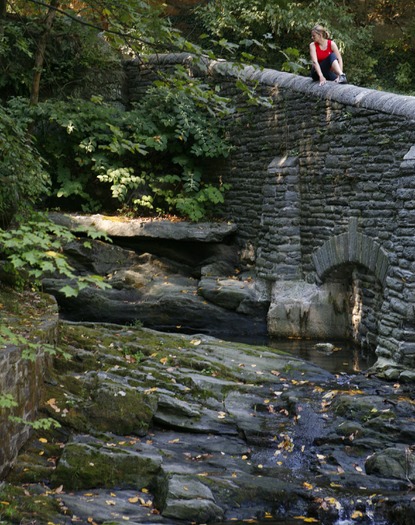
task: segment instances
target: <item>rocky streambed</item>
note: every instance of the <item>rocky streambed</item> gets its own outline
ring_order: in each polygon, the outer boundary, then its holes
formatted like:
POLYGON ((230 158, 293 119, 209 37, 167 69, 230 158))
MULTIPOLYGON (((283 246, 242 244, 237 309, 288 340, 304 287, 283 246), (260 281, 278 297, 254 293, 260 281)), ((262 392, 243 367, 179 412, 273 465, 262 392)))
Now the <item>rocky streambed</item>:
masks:
POLYGON ((349 523, 395 523, 405 525, 415 523, 415 506, 412 489, 415 478, 415 429, 413 384, 387 382, 365 374, 333 374, 276 349, 225 342, 205 335, 170 335, 137 327, 88 323, 61 323, 59 347, 72 356, 69 360, 57 356, 47 378, 42 414, 59 421, 60 429, 37 430, 22 451, 0 492, 0 523, 30 524, 173 524, 272 521, 333 523, 339 520, 349 523))

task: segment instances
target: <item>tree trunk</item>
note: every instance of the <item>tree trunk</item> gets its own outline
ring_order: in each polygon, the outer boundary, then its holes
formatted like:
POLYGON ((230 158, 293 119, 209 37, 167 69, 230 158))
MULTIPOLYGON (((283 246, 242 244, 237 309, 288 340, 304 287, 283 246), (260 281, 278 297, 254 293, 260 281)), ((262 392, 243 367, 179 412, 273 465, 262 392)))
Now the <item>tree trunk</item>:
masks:
POLYGON ((7 10, 7 0, 0 0, 0 18, 3 19, 5 18, 7 10))
POLYGON ((4 26, 7 13, 7 0, 0 0, 0 38, 3 38, 4 32, 4 26))
MULTIPOLYGON (((45 54, 48 38, 50 34, 53 22, 56 15, 56 8, 59 8, 60 0, 51 0, 44 24, 44 30, 40 36, 37 46, 37 50, 35 55, 34 72, 30 97, 30 102, 32 105, 37 104, 39 100, 40 82, 43 69, 45 54)), ((1 2, 5 0, 0 0, 1 2)))

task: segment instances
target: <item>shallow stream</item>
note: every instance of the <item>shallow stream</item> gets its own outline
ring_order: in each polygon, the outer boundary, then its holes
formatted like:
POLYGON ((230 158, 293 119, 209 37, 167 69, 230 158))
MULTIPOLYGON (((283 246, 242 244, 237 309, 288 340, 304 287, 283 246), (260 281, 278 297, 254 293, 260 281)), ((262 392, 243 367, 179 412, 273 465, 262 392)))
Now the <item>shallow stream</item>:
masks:
POLYGON ((349 341, 328 341, 319 345, 316 341, 304 340, 276 340, 270 339, 267 344, 272 348, 280 349, 289 353, 296 357, 309 361, 322 368, 332 373, 338 374, 343 373, 349 374, 363 372, 370 368, 376 362, 376 356, 374 352, 363 352, 360 348, 349 341))

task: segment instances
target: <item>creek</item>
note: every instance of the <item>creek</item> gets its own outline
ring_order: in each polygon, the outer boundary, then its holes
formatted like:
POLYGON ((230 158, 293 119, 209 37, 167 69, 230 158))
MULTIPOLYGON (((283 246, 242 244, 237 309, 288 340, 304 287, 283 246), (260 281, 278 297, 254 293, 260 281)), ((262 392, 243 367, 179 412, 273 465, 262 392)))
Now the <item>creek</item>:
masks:
POLYGON ((5 521, 0 508, 0 523, 35 523, 39 525, 137 524, 188 525, 192 523, 259 523, 292 525, 313 522, 325 525, 394 524, 411 525, 415 513, 411 493, 415 475, 415 463, 411 446, 415 439, 413 386, 386 382, 362 373, 335 373, 273 347, 233 343, 201 335, 168 334, 135 327, 107 324, 62 322, 59 346, 73 356, 69 362, 57 356, 47 378, 43 413, 61 423, 60 430, 37 430, 22 451, 9 477, 0 501, 11 501, 6 489, 23 489, 23 496, 46 505, 42 519, 35 513, 18 516, 21 521, 5 521))

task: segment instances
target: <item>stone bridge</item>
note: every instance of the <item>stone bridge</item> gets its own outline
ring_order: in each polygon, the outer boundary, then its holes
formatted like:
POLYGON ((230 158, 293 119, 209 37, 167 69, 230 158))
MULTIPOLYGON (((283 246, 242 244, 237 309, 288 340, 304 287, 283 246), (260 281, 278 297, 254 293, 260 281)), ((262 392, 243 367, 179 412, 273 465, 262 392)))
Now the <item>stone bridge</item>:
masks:
MULTIPOLYGON (((223 94, 234 97, 243 111, 231 118, 230 127, 234 150, 229 158, 211 166, 211 173, 232 184, 224 214, 238 225, 238 241, 244 262, 255 267, 258 280, 258 293, 270 299, 268 325, 270 334, 283 337, 337 338, 351 337, 363 346, 375 348, 380 361, 388 360, 415 367, 415 98, 353 86, 329 83, 321 87, 307 78, 277 71, 250 67, 238 70, 227 62, 209 62, 204 73, 221 87, 223 94), (272 105, 250 106, 234 85, 235 76, 242 76, 254 85, 260 94, 272 100, 272 105)), ((142 66, 130 61, 126 65, 129 100, 137 99, 148 79, 150 65, 142 66)), ((178 60, 192 68, 192 61, 187 54, 163 59, 165 65, 178 60)))

